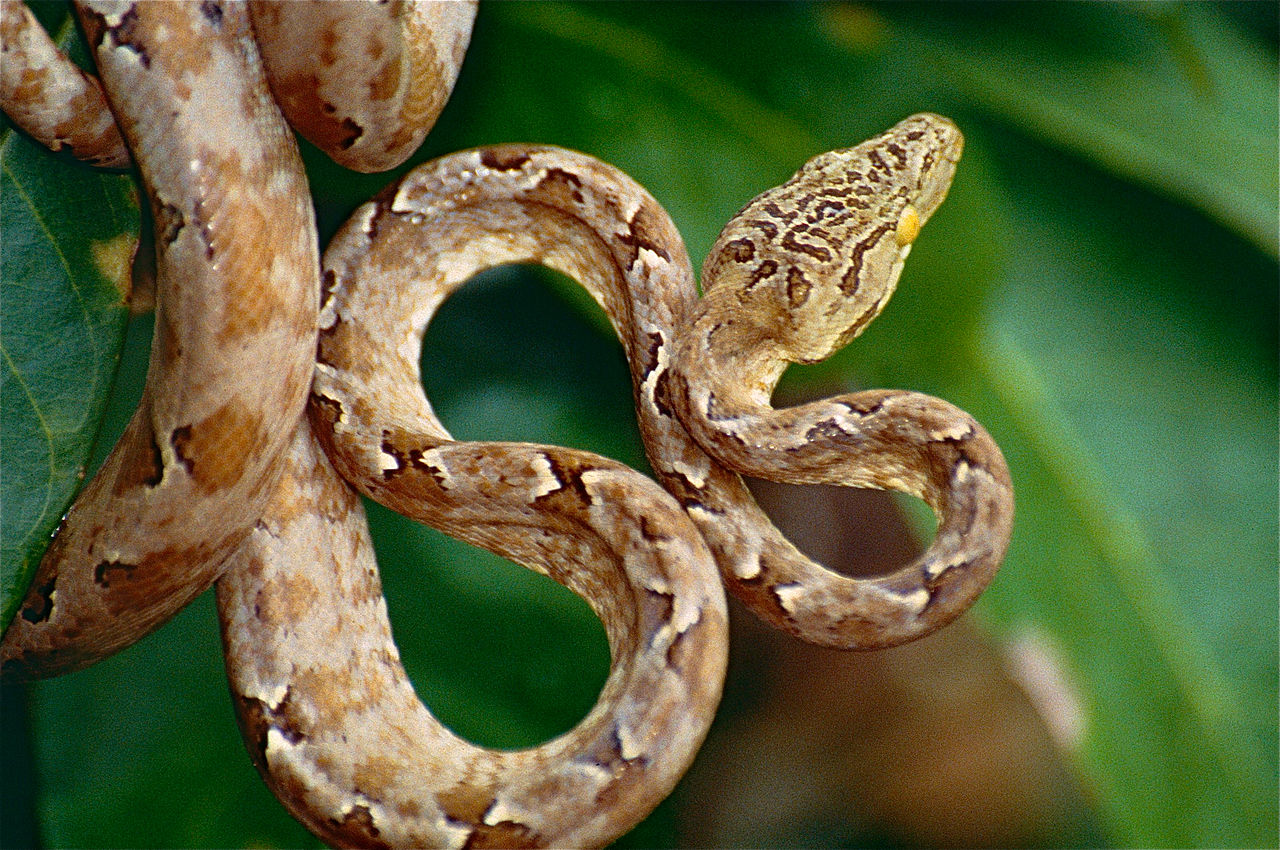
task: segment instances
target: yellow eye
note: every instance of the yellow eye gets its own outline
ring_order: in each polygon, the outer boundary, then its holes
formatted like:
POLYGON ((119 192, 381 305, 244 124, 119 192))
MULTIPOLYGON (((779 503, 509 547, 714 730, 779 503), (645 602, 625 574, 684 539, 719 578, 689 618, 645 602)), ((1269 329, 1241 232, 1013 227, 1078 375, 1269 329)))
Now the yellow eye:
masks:
POLYGON ((913 205, 907 205, 904 209, 897 224, 895 234, 898 245, 904 247, 911 244, 917 237, 921 228, 920 217, 913 205))

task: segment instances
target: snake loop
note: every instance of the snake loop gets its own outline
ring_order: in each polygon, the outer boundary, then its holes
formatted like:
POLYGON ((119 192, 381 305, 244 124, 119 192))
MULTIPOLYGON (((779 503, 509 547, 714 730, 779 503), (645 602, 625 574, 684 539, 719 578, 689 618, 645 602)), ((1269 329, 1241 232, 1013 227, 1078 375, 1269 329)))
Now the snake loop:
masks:
POLYGON ((916 639, 949 622, 969 607, 999 568, 1011 533, 1013 502, 1008 470, 996 442, 971 416, 943 401, 917 392, 875 391, 845 395, 775 412, 769 398, 787 363, 825 359, 861 332, 882 310, 894 290, 913 240, 947 194, 963 142, 957 127, 940 115, 918 114, 854 148, 822 154, 807 162, 788 182, 755 198, 727 224, 703 264, 703 297, 679 331, 672 359, 672 406, 698 444, 730 470, 773 481, 893 489, 924 499, 940 517, 935 539, 922 557, 881 577, 856 579, 839 575, 809 560, 773 529, 748 496, 719 482, 677 478, 673 485, 716 554, 730 589, 767 621, 807 640, 840 648, 878 648, 916 639))
MULTIPOLYGON (((364 494, 410 517, 548 575, 585 597, 604 623, 614 664, 596 707, 575 729, 543 746, 511 754, 485 750, 451 736, 416 700, 397 663, 380 599, 364 618, 298 603, 330 591, 312 586, 314 546, 262 560, 261 570, 234 569, 219 586, 224 617, 258 649, 228 646, 229 672, 247 728, 267 730, 257 759, 272 787, 301 786, 300 776, 319 779, 289 804, 306 824, 347 823, 360 807, 359 827, 400 845, 487 846, 491 840, 535 847, 601 845, 632 826, 669 792, 696 752, 715 712, 728 653, 723 591, 710 552, 683 510, 657 484, 616 462, 582 451, 533 444, 454 441, 433 413, 421 387, 418 362, 423 329, 444 298, 480 270, 509 261, 539 261, 575 276, 605 303, 620 329, 632 320, 634 292, 665 271, 644 259, 618 263, 609 246, 637 203, 669 225, 654 201, 625 176, 600 162, 564 150, 510 147, 460 153, 418 168, 378 201, 363 206, 335 237, 325 255, 326 290, 310 420, 338 472, 364 494), (398 753, 396 773, 374 787, 330 780, 336 769, 356 775, 373 746, 326 750, 321 741, 398 740, 383 729, 413 728, 398 753), (298 647, 274 634, 325 632, 324 646, 298 647), (325 717, 296 722, 292 704, 322 707, 325 717), (279 596, 259 615, 247 617, 247 600, 279 596), (371 702, 367 676, 395 679, 371 690, 387 696, 371 702), (350 706, 324 695, 354 694, 350 706)), ((318 573, 340 572, 358 585, 373 570, 343 557, 318 573)), ((264 546, 284 548, 277 531, 260 534, 264 546)), ((317 833, 335 842, 347 834, 321 828, 317 833)))

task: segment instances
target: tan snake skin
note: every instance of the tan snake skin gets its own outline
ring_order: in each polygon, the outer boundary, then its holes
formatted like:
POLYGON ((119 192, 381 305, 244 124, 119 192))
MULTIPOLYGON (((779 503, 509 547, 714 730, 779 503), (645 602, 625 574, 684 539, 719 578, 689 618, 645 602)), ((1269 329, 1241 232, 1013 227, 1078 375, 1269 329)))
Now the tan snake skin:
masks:
MULTIPOLYGON (((755 199, 728 224, 705 263, 700 300, 681 238, 662 207, 621 171, 564 148, 508 145, 458 153, 419 167, 355 214, 326 251, 317 350, 315 230, 295 148, 269 95, 244 3, 85 3, 82 14, 112 104, 156 211, 160 290, 156 340, 144 403, 109 461, 76 501, 0 649, 6 677, 48 675, 83 666, 147 633, 216 579, 228 673, 245 741, 263 777, 294 816, 335 847, 598 846, 624 833, 665 797, 690 763, 715 713, 727 658, 727 625, 719 574, 760 616, 810 641, 854 649, 893 645, 929 633, 964 611, 995 573, 1009 540, 1013 497, 1000 449, 969 415, 921 393, 873 390, 774 412, 768 399, 787 362, 822 360, 859 333, 889 299, 912 241, 946 194, 961 148, 960 132, 942 117, 917 114, 859 147, 814 158, 790 182, 755 199), (573 730, 539 747, 509 753, 483 749, 452 735, 418 700, 398 660, 361 505, 351 486, 400 512, 550 576, 586 598, 606 626, 613 666, 595 709, 573 730), (417 371, 422 332, 443 299, 482 269, 507 262, 539 262, 576 278, 606 310, 631 363, 641 435, 664 490, 637 472, 587 452, 542 445, 455 442, 431 411, 417 371), (925 499, 939 515, 938 536, 924 556, 880 579, 849 580, 810 562, 779 534, 749 496, 737 473, 784 481, 898 489, 925 499), (309 417, 299 417, 315 353, 309 417), (219 126, 217 149, 201 132, 219 126)), ((439 4, 434 20, 400 3, 354 23, 354 4, 251 4, 274 93, 293 122, 339 161, 362 171, 394 166, 419 145, 455 80, 475 7, 439 4), (354 89, 377 96, 340 105, 337 95, 354 89), (403 82, 422 74, 432 91, 403 82), (298 69, 312 54, 323 70, 298 69)), ((40 40, 26 32, 4 3, 5 51, 40 40)), ((87 152, 63 127, 46 136, 87 152)), ((39 88, 30 74, 3 96, 39 88)))

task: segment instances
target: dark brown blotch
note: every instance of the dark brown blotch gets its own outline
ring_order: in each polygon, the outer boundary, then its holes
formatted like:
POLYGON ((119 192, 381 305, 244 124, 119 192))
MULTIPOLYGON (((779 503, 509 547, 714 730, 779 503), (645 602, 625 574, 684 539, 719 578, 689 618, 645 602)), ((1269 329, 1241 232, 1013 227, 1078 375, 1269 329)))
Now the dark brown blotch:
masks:
POLYGON ((812 289, 812 285, 801 270, 793 266, 788 271, 786 288, 789 306, 793 309, 798 308, 807 302, 812 289))
POLYGON ((135 5, 127 11, 116 26, 107 28, 105 32, 110 34, 113 40, 118 46, 130 49, 137 55, 143 68, 149 69, 151 65, 151 60, 145 44, 141 35, 138 9, 135 5))
POLYGON ((528 826, 510 821, 503 821, 492 825, 478 824, 463 846, 465 850, 479 850, 479 848, 537 848, 549 846, 547 841, 528 826))
POLYGON ((572 494, 584 506, 591 504, 591 498, 581 477, 587 468, 581 461, 569 460, 552 452, 547 452, 542 455, 548 463, 552 475, 559 486, 555 489, 536 498, 535 504, 558 498, 562 494, 572 494))
POLYGON ((661 333, 654 331, 646 334, 647 345, 644 351, 644 358, 641 364, 641 379, 646 379, 651 372, 658 366, 660 350, 665 343, 665 339, 661 333))
POLYGON ((23 619, 32 624, 37 624, 48 620, 53 613, 53 595, 56 583, 56 575, 45 582, 32 588, 22 609, 21 615, 23 619))
POLYGON ((767 220, 761 219, 752 219, 744 222, 744 224, 753 227, 758 230, 769 240, 776 238, 779 231, 777 225, 767 220))
POLYGON ((480 150, 480 158, 481 164, 489 168, 500 171, 513 171, 521 169, 530 161, 531 155, 525 150, 513 148, 499 147, 480 150))
POLYGON ((408 465, 405 453, 401 451, 388 439, 390 433, 384 430, 381 445, 381 451, 391 456, 396 462, 396 467, 389 469, 383 469, 382 474, 383 480, 389 480, 404 473, 408 465))
POLYGON ((743 238, 733 240, 726 244, 725 248, 725 252, 732 259, 737 262, 744 263, 749 261, 755 256, 755 248, 754 244, 750 239, 743 238))
POLYGON ((823 262, 829 261, 832 253, 827 248, 800 241, 795 235, 799 228, 786 232, 782 241, 782 246, 790 250, 805 254, 823 262))
POLYGON ((177 206, 157 200, 153 210, 156 226, 156 231, 160 234, 158 238, 159 244, 166 247, 172 244, 178 237, 185 224, 185 216, 177 206))
POLYGON ((207 0, 201 3, 200 9, 202 14, 208 22, 216 28, 220 28, 223 20, 223 10, 220 4, 211 0, 207 0))
POLYGON ((638 258, 641 249, 647 249, 669 263, 671 256, 662 243, 664 234, 659 219, 659 214, 649 203, 642 203, 628 223, 628 231, 615 237, 631 249, 631 255, 628 260, 627 267, 633 265, 638 258))
POLYGON ((551 200, 553 206, 565 210, 569 210, 574 207, 583 205, 582 181, 576 174, 559 168, 549 169, 534 191, 538 194, 551 200))
POLYGON ((668 418, 674 418, 675 414, 673 406, 673 388, 671 384, 673 377, 671 370, 666 368, 656 379, 654 385, 654 404, 659 413, 668 418))
POLYGON ((192 474, 194 467, 194 458, 189 456, 187 452, 191 445, 192 428, 189 424, 174 429, 170 437, 170 442, 174 449, 176 457, 188 474, 192 474))
POLYGON ((389 850, 393 846, 380 838, 380 832, 373 822, 372 814, 369 808, 363 805, 355 805, 341 820, 334 818, 329 819, 335 834, 345 840, 341 843, 345 846, 356 846, 389 850))
POLYGON ((133 572, 138 569, 137 565, 125 563, 113 560, 103 560, 95 567, 93 575, 95 583, 106 590, 112 588, 116 582, 129 580, 132 576, 133 572))
POLYGON ((426 461, 424 457, 425 452, 421 449, 412 449, 407 453, 410 466, 431 476, 432 480, 443 489, 447 481, 447 475, 445 470, 426 461))
POLYGON ((777 262, 772 259, 764 259, 756 268, 752 273, 745 288, 749 289, 759 282, 773 276, 777 272, 779 267, 777 262))

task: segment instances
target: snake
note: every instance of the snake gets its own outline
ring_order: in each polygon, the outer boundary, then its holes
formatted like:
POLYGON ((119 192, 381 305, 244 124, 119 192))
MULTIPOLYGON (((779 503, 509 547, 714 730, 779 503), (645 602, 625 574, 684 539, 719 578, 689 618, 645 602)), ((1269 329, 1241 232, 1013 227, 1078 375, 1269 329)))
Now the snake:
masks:
MULTIPOLYGON (((998 569, 1012 529, 1012 485, 998 445, 974 418, 939 398, 906 391, 862 391, 776 411, 769 398, 787 363, 820 361, 852 340, 887 304, 915 238, 946 195, 963 142, 952 122, 919 113, 858 146, 820 155, 730 219, 703 266, 701 297, 679 232, 657 200, 619 170, 587 155, 553 146, 499 145, 460 152, 415 168, 353 214, 319 260, 305 182, 285 119, 342 164, 369 172, 399 164, 419 143, 455 81, 474 10, 433 3, 437 17, 413 25, 408 4, 82 3, 79 11, 128 154, 85 143, 61 116, 28 133, 98 163, 136 162, 155 215, 158 262, 157 332, 145 396, 124 437, 69 511, 0 649, 6 679, 76 670, 138 639, 215 581, 228 677, 244 742, 263 779, 294 817, 332 846, 599 846, 627 831, 668 794, 696 753, 718 704, 728 655, 725 586, 765 620, 811 642, 853 650, 890 646, 927 634, 965 611, 998 569), (458 738, 418 699, 398 658, 359 494, 558 580, 583 597, 606 626, 612 668, 595 706, 572 730, 535 748, 497 752, 458 738), (578 280, 604 310, 627 353, 642 438, 657 481, 591 452, 529 443, 455 441, 432 411, 417 369, 424 330, 441 303, 482 269, 511 262, 541 263, 578 280), (848 579, 811 561, 789 544, 751 497, 740 476, 899 490, 924 499, 940 518, 934 542, 912 563, 871 579, 848 579), (364 72, 365 86, 332 82, 299 64, 310 56, 342 79, 364 72), (429 95, 400 84, 423 54, 429 95), (337 106, 341 90, 392 103, 337 106), (347 20, 359 6, 379 24, 347 20)), ((4 3, 5 56, 39 40, 4 3)), ((42 58, 0 100, 26 92, 54 65, 42 58)), ((110 136, 93 117, 88 137, 110 136)))

